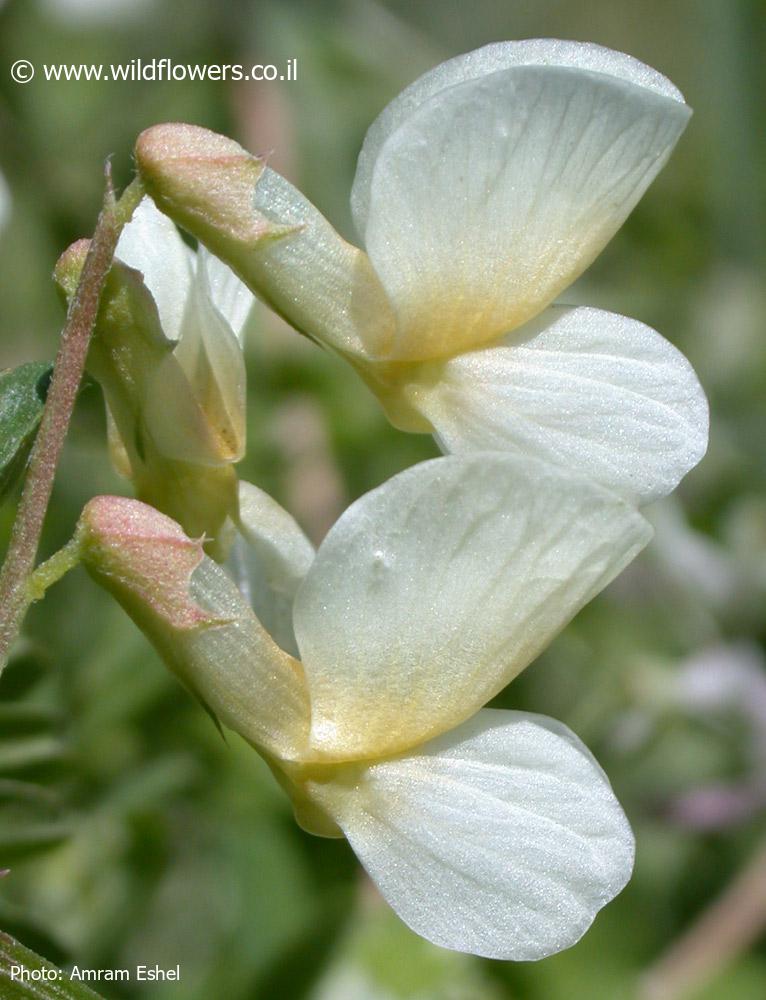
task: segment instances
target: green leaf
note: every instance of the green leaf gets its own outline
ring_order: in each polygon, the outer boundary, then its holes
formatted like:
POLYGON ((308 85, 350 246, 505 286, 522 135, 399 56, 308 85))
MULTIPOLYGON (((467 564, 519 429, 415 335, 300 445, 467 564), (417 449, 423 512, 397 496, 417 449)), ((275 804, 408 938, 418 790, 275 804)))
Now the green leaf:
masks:
POLYGON ((48 363, 27 363, 15 369, 0 372, 0 503, 13 487, 22 474, 41 419, 53 366, 48 363))
POLYGON ((0 931, 0 996, 5 1000, 102 1000, 98 994, 77 982, 71 980, 67 974, 5 934, 0 931))
POLYGON ((8 864, 24 859, 30 855, 50 848, 61 843, 70 837, 73 831, 72 825, 65 822, 36 823, 35 825, 27 823, 12 829, 7 829, 4 824, 0 824, 0 855, 3 859, 3 863, 8 864))

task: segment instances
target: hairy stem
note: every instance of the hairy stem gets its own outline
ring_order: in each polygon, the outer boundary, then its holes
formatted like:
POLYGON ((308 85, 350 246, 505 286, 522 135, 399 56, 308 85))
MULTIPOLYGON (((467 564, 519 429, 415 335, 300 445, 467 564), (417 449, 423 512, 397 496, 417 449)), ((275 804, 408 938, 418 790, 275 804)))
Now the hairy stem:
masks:
POLYGON ((104 202, 76 291, 68 310, 40 428, 33 446, 23 490, 13 527, 7 554, 0 575, 0 672, 4 666, 27 609, 34 597, 28 581, 34 567, 44 519, 51 494, 56 469, 82 377, 91 334, 96 320, 102 287, 109 271, 122 227, 128 222, 143 193, 140 182, 134 181, 125 191, 119 202, 115 200, 110 171, 107 164, 104 202))

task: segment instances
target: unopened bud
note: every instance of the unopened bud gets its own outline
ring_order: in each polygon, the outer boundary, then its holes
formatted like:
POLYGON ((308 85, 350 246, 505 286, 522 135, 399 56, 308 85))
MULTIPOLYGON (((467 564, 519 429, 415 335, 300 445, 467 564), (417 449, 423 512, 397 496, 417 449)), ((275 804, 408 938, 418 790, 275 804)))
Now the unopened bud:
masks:
MULTIPOLYGON (((138 496, 178 520, 191 535, 207 535, 207 550, 222 558, 228 549, 224 526, 237 507, 237 479, 231 464, 242 455, 244 432, 243 386, 235 385, 233 403, 223 392, 210 365, 196 365, 202 372, 193 386, 174 352, 176 345, 163 332, 156 303, 140 272, 115 258, 103 289, 97 320, 86 363, 87 371, 101 384, 107 405, 110 452, 115 469, 131 478, 138 496)), ((54 270, 54 279, 68 302, 74 295, 90 242, 82 239, 64 251, 54 270)), ((214 320, 221 322, 216 313, 208 306, 214 320)))
POLYGON ((53 277, 58 287, 68 302, 73 297, 76 290, 90 245, 90 239, 80 239, 69 246, 60 256, 54 268, 53 277))

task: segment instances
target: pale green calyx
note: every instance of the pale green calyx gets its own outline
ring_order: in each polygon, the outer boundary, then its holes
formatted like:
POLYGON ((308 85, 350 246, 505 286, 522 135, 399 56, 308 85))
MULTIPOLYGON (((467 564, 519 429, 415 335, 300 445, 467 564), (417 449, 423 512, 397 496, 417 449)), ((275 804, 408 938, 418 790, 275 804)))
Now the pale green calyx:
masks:
POLYGON ((76 541, 80 558, 94 577, 125 605, 134 608, 134 613, 159 623, 172 632, 223 624, 224 620, 203 610, 190 596, 191 575, 205 557, 201 541, 188 538, 176 522, 147 505, 116 496, 103 496, 92 499, 85 507, 78 523, 76 541))
POLYGON ((277 646, 261 626, 227 574, 204 553, 200 540, 189 539, 177 523, 148 505, 125 497, 103 496, 88 502, 78 523, 75 540, 79 558, 94 579, 112 593, 155 646, 169 667, 219 721, 242 735, 265 753, 289 759, 297 755, 306 738, 307 698, 301 665, 277 646), (280 711, 269 710, 270 704, 279 702, 280 711))

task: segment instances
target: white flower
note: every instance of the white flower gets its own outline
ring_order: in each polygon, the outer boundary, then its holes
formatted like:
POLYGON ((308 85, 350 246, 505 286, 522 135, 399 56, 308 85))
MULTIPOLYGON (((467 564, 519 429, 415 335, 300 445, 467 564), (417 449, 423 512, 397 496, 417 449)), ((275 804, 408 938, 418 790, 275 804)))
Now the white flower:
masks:
MULTIPOLYGON (((224 528, 236 514, 238 486, 233 466, 244 454, 246 423, 246 378, 242 338, 254 297, 227 267, 202 248, 197 254, 187 247, 172 222, 144 198, 121 235, 111 271, 107 279, 86 367, 102 386, 105 395, 110 449, 116 469, 133 481, 137 495, 179 521, 191 536, 207 535, 210 549, 222 558, 228 549, 224 528)), ((71 298, 89 245, 82 240, 68 249, 57 264, 56 279, 71 298)))
POLYGON ((603 772, 574 734, 554 720, 521 712, 482 709, 646 543, 652 530, 634 507, 586 478, 523 456, 478 453, 431 460, 398 475, 351 506, 330 531, 307 570, 305 541, 287 515, 252 525, 261 546, 272 547, 271 578, 286 594, 297 589, 292 618, 300 661, 275 644, 228 576, 170 521, 144 505, 120 498, 98 498, 87 506, 79 530, 82 557, 91 574, 117 597, 185 683, 217 717, 260 750, 293 799, 298 819, 308 831, 328 836, 344 835, 393 908, 410 927, 438 945, 498 958, 534 959, 572 945, 629 878, 634 853, 631 831, 603 772))
POLYGON ((252 295, 227 266, 202 248, 196 253, 186 246, 173 223, 145 197, 122 233, 116 251, 116 259, 139 272, 155 303, 162 334, 173 347, 148 378, 143 402, 145 418, 158 449, 169 458, 215 465, 238 461, 244 453, 246 394, 242 336, 254 300, 252 295))
POLYGON ((433 431, 447 451, 497 449, 542 457, 575 468, 638 504, 668 493, 706 451, 707 403, 692 368, 679 352, 647 325, 601 310, 550 305, 590 264, 618 229, 668 157, 691 114, 680 93, 665 77, 632 58, 592 44, 536 40, 494 44, 446 62, 416 81, 384 110, 365 137, 352 194, 354 216, 366 253, 345 242, 297 190, 231 141, 192 126, 158 125, 140 136, 136 151, 140 173, 159 206, 226 260, 251 288, 297 328, 344 355, 379 396, 393 422, 406 430, 433 431))

